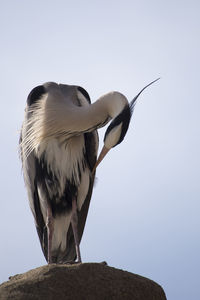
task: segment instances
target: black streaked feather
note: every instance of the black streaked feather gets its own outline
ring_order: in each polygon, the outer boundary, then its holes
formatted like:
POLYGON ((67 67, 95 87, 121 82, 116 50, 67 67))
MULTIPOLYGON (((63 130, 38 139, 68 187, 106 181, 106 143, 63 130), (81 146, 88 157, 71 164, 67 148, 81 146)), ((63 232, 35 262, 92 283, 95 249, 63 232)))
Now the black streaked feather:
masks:
MULTIPOLYGON (((87 162, 88 166, 92 173, 97 158, 95 154, 96 150, 96 145, 94 135, 95 134, 94 132, 84 133, 85 145, 85 158, 87 162)), ((98 134, 97 137, 98 139, 98 134)))
POLYGON ((52 214, 54 216, 63 214, 71 210, 72 206, 72 199, 77 196, 77 187, 74 183, 73 181, 66 180, 65 188, 63 193, 61 197, 59 196, 59 192, 60 184, 58 179, 55 174, 51 171, 51 169, 47 167, 47 164, 45 160, 45 154, 43 154, 42 158, 38 159, 39 158, 35 158, 36 170, 36 176, 38 185, 43 191, 50 206, 51 206, 52 214))
POLYGON ((27 100, 28 107, 29 106, 33 104, 41 98, 46 92, 45 87, 42 85, 35 87, 29 94, 27 100))

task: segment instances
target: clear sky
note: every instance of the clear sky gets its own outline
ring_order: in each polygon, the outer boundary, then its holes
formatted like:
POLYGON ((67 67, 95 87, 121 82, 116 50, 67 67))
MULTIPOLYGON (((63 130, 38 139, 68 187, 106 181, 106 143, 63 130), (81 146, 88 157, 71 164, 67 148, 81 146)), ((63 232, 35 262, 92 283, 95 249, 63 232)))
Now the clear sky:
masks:
MULTIPOLYGON (((83 262, 100 262, 106 260, 109 265, 148 277, 161 284, 170 300, 200 300, 199 284, 200 222, 199 214, 200 208, 200 102, 199 95, 200 61, 200 2, 191 0, 163 1, 153 0, 77 1, 1 0, 0 5, 0 30, 1 46, 0 67, 1 87, 0 91, 1 111, 1 134, 0 161, 1 165, 0 238, 0 281, 6 281, 8 277, 45 264, 29 206, 18 156, 18 139, 27 95, 34 86, 49 81, 81 85, 87 90, 93 101, 103 94, 112 90, 123 92, 130 101, 142 87, 158 77, 162 77, 159 81, 147 89, 138 100, 129 130, 124 142, 110 152, 98 169, 97 175, 98 179, 94 191, 86 227, 81 245, 83 262)), ((100 131, 101 146, 105 128, 100 131)))

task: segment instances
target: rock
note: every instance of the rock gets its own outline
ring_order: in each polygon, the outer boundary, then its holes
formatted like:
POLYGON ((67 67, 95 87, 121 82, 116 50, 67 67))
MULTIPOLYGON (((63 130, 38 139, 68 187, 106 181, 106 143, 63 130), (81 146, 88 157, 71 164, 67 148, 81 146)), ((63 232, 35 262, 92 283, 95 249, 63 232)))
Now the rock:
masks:
POLYGON ((128 299, 135 300, 166 300, 165 294, 162 288, 158 284, 151 280, 138 275, 110 267, 105 264, 93 263, 82 263, 84 264, 62 265, 58 265, 54 264, 50 265, 46 265, 29 271, 23 274, 17 275, 10 277, 10 280, 0 285, 0 300, 7 300, 12 299, 21 300, 73 300, 113 300, 111 299, 120 300, 128 299))

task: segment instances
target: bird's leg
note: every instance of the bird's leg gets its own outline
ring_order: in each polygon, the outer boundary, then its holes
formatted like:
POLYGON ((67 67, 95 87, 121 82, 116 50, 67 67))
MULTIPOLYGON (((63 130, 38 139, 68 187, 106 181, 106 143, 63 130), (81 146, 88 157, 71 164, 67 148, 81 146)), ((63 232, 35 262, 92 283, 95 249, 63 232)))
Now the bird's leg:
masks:
POLYGON ((73 198, 72 203, 72 211, 71 222, 74 238, 75 242, 75 246, 77 258, 77 262, 81 262, 81 258, 79 242, 78 231, 78 222, 77 207, 76 198, 73 198))
POLYGON ((48 264, 51 264, 52 262, 52 254, 51 256, 52 242, 53 231, 54 229, 53 218, 51 208, 48 204, 47 206, 47 221, 46 225, 47 227, 48 243, 48 264))

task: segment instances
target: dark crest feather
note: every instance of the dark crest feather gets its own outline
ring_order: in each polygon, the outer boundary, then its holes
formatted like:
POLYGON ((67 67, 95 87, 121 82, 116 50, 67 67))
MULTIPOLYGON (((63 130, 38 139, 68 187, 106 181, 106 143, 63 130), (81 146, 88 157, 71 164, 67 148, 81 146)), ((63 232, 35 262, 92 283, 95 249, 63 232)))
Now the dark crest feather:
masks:
POLYGON ((144 90, 151 85, 160 79, 161 78, 157 78, 157 79, 151 82, 142 89, 133 99, 130 103, 131 114, 133 112, 135 104, 136 104, 136 101, 137 99, 144 90))
POLYGON ((144 90, 149 86, 160 79, 161 78, 157 78, 157 79, 151 82, 142 89, 133 99, 129 104, 130 105, 125 106, 121 113, 115 118, 114 119, 108 127, 105 134, 104 139, 104 143, 106 138, 106 137, 113 128, 117 126, 121 123, 122 124, 122 128, 120 137, 117 143, 117 144, 114 145, 114 147, 122 142, 125 136, 129 126, 131 117, 135 106, 136 102, 137 99, 144 90))

